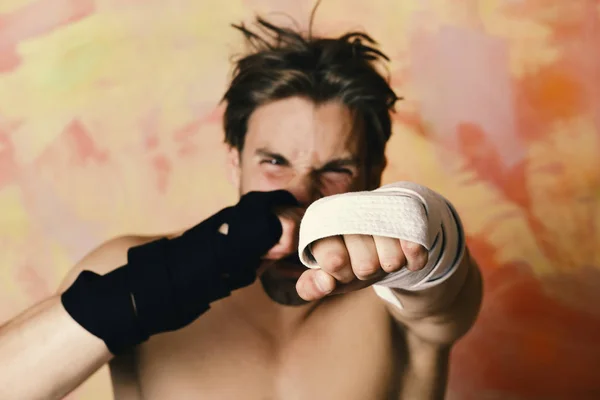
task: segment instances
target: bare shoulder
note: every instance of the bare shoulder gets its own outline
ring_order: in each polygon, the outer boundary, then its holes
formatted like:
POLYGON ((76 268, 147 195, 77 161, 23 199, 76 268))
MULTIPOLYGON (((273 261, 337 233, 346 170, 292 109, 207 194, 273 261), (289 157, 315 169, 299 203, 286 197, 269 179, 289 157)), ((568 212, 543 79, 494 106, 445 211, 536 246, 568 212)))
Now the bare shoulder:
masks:
POLYGON ((103 243, 94 249, 81 259, 69 272, 59 286, 58 293, 65 291, 75 280, 81 271, 88 270, 103 275, 127 263, 127 252, 129 248, 141 245, 160 238, 159 236, 144 236, 128 235, 114 238, 103 243))

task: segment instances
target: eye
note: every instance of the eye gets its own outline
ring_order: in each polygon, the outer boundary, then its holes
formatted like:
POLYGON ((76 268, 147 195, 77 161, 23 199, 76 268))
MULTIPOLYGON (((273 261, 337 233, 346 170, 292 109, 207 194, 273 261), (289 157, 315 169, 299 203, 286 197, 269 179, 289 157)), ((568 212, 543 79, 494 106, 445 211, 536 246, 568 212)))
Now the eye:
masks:
POLYGON ((276 166, 281 166, 285 165, 285 162, 281 160, 274 158, 265 158, 267 159, 263 159, 259 162, 262 164, 264 164, 276 166))
POLYGON ((354 171, 350 169, 346 168, 338 167, 331 167, 333 168, 329 168, 322 172, 329 173, 340 174, 344 174, 349 176, 353 176, 354 175, 354 171))

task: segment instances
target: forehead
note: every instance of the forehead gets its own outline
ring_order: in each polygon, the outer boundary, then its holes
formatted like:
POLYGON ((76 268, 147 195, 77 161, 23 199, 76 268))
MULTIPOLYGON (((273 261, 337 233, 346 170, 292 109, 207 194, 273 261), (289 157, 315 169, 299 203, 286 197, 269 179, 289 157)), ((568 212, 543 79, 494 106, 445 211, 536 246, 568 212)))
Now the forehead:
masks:
POLYGON ((359 147, 360 133, 355 123, 352 112, 344 105, 336 101, 318 104, 304 98, 293 97, 266 104, 256 109, 249 119, 245 142, 245 147, 268 147, 281 152, 287 152, 291 157, 311 154, 320 158, 338 156, 342 153, 357 154, 359 147))

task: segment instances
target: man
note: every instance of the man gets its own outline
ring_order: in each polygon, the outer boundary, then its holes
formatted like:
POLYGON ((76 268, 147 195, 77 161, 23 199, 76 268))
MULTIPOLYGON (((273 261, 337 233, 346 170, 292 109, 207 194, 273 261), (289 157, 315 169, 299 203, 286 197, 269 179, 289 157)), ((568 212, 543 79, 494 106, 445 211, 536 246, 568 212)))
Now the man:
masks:
MULTIPOLYGON (((224 98, 227 104, 224 120, 230 181, 240 189, 240 203, 225 209, 185 232, 165 237, 121 237, 103 245, 83 259, 68 276, 58 293, 5 324, 0 330, 0 399, 47 399, 63 397, 109 361, 116 399, 423 399, 444 397, 450 347, 473 325, 481 299, 481 281, 477 267, 467 254, 461 243, 450 256, 454 261, 435 261, 443 281, 418 290, 406 290, 390 284, 385 292, 382 285, 407 270, 417 274, 431 264, 434 252, 413 241, 381 235, 341 234, 319 237, 309 243, 306 255, 318 268, 307 269, 297 259, 299 221, 307 206, 323 197, 377 189, 385 164, 384 149, 391 132, 390 112, 397 98, 373 64, 385 58, 368 36, 354 33, 335 39, 304 38, 298 33, 258 21, 266 40, 242 26, 238 27, 256 50, 237 62, 234 78, 224 98)), ((435 210, 428 204, 417 222, 424 226, 435 210)), ((393 222, 401 227, 403 218, 393 222)), ((442 254, 435 259, 449 260, 442 254)))

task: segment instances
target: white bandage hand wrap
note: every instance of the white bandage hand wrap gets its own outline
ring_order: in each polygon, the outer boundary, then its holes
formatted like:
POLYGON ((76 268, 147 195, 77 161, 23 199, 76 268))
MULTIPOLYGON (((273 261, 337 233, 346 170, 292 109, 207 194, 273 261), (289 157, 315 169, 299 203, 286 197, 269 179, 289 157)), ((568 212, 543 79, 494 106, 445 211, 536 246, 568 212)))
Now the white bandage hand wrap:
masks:
POLYGON ((356 234, 391 237, 421 244, 429 251, 428 264, 422 269, 414 272, 404 268, 387 276, 374 286, 377 295, 401 307, 397 298, 387 288, 405 289, 414 291, 428 288, 441 283, 451 276, 462 260, 465 250, 464 232, 460 219, 451 204, 440 195, 429 189, 411 182, 396 182, 370 192, 354 192, 326 197, 315 202, 308 208, 301 222, 299 244, 299 256, 304 265, 310 268, 319 268, 310 250, 310 245, 317 240, 337 235, 356 234))

